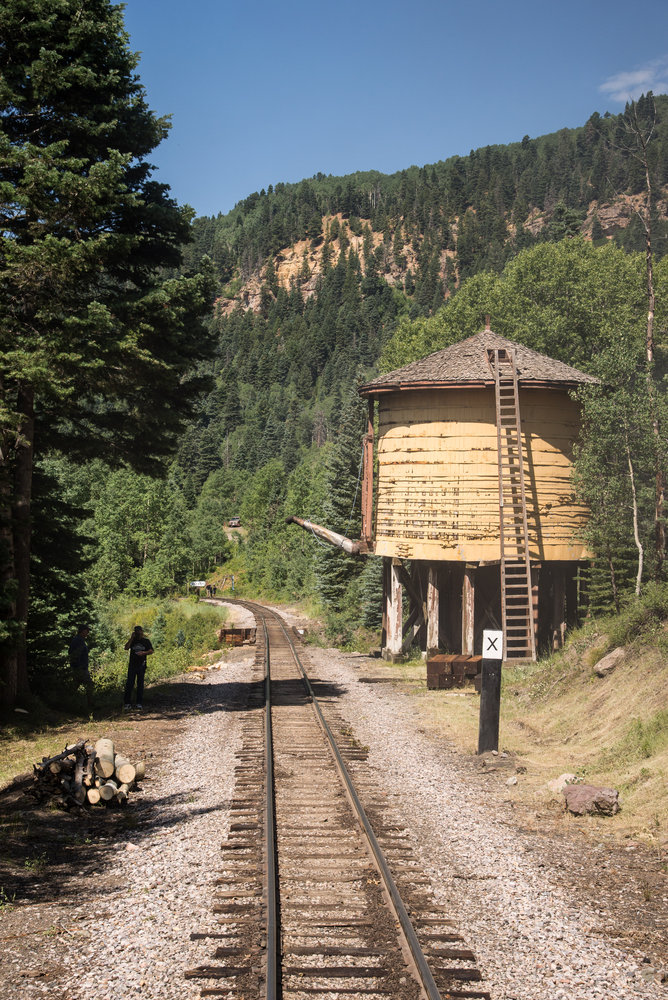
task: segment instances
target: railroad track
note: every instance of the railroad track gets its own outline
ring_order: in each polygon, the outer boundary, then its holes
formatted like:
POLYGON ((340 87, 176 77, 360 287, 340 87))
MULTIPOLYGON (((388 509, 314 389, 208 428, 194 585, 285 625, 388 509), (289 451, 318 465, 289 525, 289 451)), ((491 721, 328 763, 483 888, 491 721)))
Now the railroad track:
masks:
POLYGON ((367 753, 335 711, 337 692, 307 673, 307 655, 279 615, 255 603, 237 601, 255 615, 257 627, 256 655, 237 759, 229 835, 224 843, 213 908, 217 929, 191 935, 211 943, 212 962, 187 971, 187 978, 202 980, 201 995, 240 1000, 386 999, 407 1000, 490 1000, 474 957, 448 916, 433 900, 429 882, 420 869, 403 828, 393 820, 387 801, 379 795, 365 765, 367 753))

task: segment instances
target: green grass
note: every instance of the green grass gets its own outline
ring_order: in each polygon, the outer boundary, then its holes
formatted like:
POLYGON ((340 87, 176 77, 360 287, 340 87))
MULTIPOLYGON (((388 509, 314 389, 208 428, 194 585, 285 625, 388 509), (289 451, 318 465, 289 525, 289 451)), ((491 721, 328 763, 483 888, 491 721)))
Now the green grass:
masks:
POLYGON ((609 752, 612 759, 620 759, 626 761, 637 761, 651 758, 668 747, 668 710, 660 710, 646 719, 634 718, 631 722, 625 735, 611 747, 609 752))
POLYGON ((91 671, 95 686, 95 708, 93 714, 89 712, 82 688, 75 689, 68 665, 53 664, 47 684, 26 703, 27 714, 6 714, 0 721, 0 784, 29 769, 33 763, 59 752, 74 737, 101 735, 107 721, 112 719, 117 727, 124 724, 119 718, 129 654, 123 647, 134 624, 142 623, 156 650, 147 665, 146 681, 149 686, 183 673, 206 653, 218 648, 217 631, 226 619, 226 609, 182 599, 169 601, 149 602, 122 601, 110 603, 101 608, 99 622, 94 638, 97 644, 91 651, 91 671))

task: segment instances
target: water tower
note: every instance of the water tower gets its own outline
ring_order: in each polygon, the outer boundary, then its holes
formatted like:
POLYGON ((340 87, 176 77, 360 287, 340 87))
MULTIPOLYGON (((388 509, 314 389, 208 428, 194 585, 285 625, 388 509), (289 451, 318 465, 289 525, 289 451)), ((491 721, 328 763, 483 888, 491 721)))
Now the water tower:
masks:
POLYGON ((367 383, 359 392, 369 400, 369 426, 364 445, 362 538, 355 549, 384 559, 384 605, 383 656, 392 660, 416 640, 430 655, 439 649, 466 655, 480 654, 483 628, 503 630, 505 660, 535 659, 538 642, 556 647, 562 644, 567 623, 577 617, 578 568, 591 557, 581 538, 587 510, 576 502, 570 477, 574 444, 580 428, 580 411, 572 390, 598 380, 569 366, 495 334, 488 326, 483 332, 367 383), (404 594, 409 600, 409 614, 404 616, 404 594), (377 466, 374 482, 374 450, 377 466))

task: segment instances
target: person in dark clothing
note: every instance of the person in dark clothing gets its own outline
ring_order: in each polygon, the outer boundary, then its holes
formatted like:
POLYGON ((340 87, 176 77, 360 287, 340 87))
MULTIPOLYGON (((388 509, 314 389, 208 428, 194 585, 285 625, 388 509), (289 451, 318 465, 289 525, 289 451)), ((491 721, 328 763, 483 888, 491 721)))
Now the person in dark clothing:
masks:
POLYGON ((124 648, 130 652, 127 678, 124 695, 124 709, 128 711, 131 707, 132 692, 136 679, 137 685, 137 695, 136 708, 141 711, 146 667, 146 658, 154 652, 151 642, 145 635, 141 626, 136 625, 124 648))
POLYGON ((78 627, 77 633, 70 640, 68 653, 70 664, 74 680, 77 687, 81 686, 85 688, 88 707, 93 708, 94 690, 94 684, 89 671, 89 651, 87 640, 90 633, 89 626, 83 624, 78 627))

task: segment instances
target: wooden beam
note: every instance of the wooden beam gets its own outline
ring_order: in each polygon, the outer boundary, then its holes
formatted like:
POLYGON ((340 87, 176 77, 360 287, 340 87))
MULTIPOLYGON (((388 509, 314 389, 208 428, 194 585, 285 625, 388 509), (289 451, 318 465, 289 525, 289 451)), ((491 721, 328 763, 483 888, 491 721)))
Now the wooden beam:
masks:
POLYGON ((382 614, 381 637, 381 656, 387 644, 387 614, 389 583, 389 569, 390 561, 388 557, 383 557, 382 562, 382 614))
POLYGON ((479 718, 478 754, 498 750, 500 713, 501 685, 501 660, 483 659, 481 674, 481 694, 479 718))
POLYGON ((439 623, 440 609, 439 600, 440 596, 438 566, 431 562, 428 568, 427 599, 427 657, 437 653, 439 648, 439 623))
POLYGON ((540 599, 541 571, 542 565, 540 562, 531 563, 532 599, 532 606, 534 626, 535 644, 535 649, 538 650, 539 638, 539 621, 540 599))
POLYGON ((403 587, 405 587, 409 597, 414 605, 422 605, 422 598, 418 589, 416 589, 416 582, 407 571, 401 560, 394 560, 397 564, 398 577, 403 587))
POLYGON ((411 639, 415 634, 417 629, 422 625, 423 621, 422 613, 419 607, 414 605, 407 619, 402 628, 402 636, 405 637, 411 632, 411 639))
POLYGON ((402 586, 399 573, 401 566, 398 560, 393 560, 389 568, 389 582, 387 598, 387 644, 383 652, 384 658, 393 661, 401 658, 402 652, 402 586))
POLYGON ((462 593, 462 655, 474 655, 474 620, 475 598, 475 582, 476 564, 465 564, 464 571, 462 593))
POLYGON ((552 619, 551 626, 552 650, 562 649, 565 640, 566 626, 566 589, 565 568, 562 563, 556 563, 552 565, 553 587, 552 619))
POLYGON ((361 538, 369 544, 373 537, 373 466, 374 444, 374 399, 369 397, 368 416, 368 429, 363 441, 363 476, 361 501, 362 507, 362 519, 361 538))

